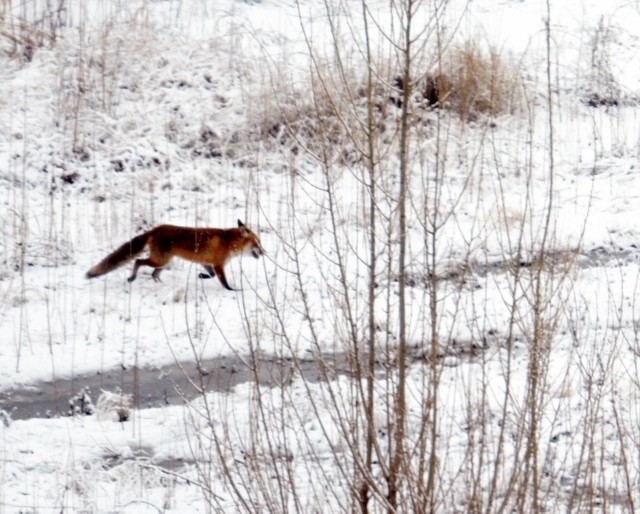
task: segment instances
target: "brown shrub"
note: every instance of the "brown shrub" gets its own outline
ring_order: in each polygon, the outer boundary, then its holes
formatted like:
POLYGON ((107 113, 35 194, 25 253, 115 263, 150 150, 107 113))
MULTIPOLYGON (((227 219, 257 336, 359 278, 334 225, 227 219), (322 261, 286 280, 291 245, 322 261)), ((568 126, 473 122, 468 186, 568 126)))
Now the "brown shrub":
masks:
POLYGON ((423 97, 430 105, 447 108, 455 112, 465 121, 473 121, 480 115, 494 116, 499 114, 512 113, 518 108, 518 89, 519 83, 517 70, 515 66, 505 61, 494 47, 484 51, 472 43, 468 42, 461 45, 453 47, 443 55, 438 67, 438 71, 428 73, 422 87, 423 97))

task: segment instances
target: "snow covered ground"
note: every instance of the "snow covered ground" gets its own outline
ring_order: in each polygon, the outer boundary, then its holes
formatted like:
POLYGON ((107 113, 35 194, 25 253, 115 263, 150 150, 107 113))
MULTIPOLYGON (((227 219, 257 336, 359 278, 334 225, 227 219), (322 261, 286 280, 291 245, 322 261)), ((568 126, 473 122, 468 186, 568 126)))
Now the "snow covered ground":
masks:
MULTIPOLYGON (((350 418, 357 382, 343 375, 326 383, 310 383, 299 376, 279 387, 259 388, 250 383, 179 406, 134 410, 128 422, 118 423, 111 411, 70 418, 11 420, 11 391, 62 378, 132 366, 148 367, 232 354, 251 359, 314 359, 351 350, 338 258, 342 260, 357 327, 366 326, 367 201, 358 174, 337 158, 331 170, 331 207, 323 167, 304 151, 288 153, 267 140, 285 129, 280 111, 288 95, 309 99, 309 41, 318 55, 332 55, 331 33, 322 1, 266 0, 94 1, 70 4, 54 16, 47 2, 4 3, 0 15, 0 199, 4 223, 0 230, 4 266, 0 267, 0 409, 9 414, 0 426, 0 512, 207 512, 219 510, 330 512, 351 510, 353 493, 343 482, 353 463, 343 421, 350 418), (156 284, 143 268, 134 284, 126 283, 129 265, 96 280, 85 280, 84 272, 122 242, 159 223, 230 228, 240 218, 257 232, 267 253, 260 261, 241 259, 229 264, 228 278, 241 292, 225 291, 216 280, 198 280, 199 267, 175 259, 156 284), (57 24, 55 42, 36 21, 46 12, 57 24), (33 22, 32 37, 43 45, 28 45, 18 20, 33 22)), ((554 169, 550 259, 558 266, 549 274, 545 320, 551 346, 544 360, 538 437, 541 498, 545 511, 633 512, 640 503, 640 391, 637 293, 640 195, 640 4, 627 1, 550 1, 554 169)), ((439 360, 438 512, 497 511, 508 492, 525 450, 518 445, 526 423, 531 358, 527 278, 514 285, 514 237, 523 237, 522 269, 535 260, 549 198, 549 125, 547 113, 545 1, 451 1, 443 23, 455 27, 455 39, 492 45, 521 66, 530 108, 483 123, 459 124, 444 115, 446 170, 439 182, 451 214, 442 227, 437 269, 444 279, 439 309, 446 357, 439 360), (494 469, 500 474, 493 506, 488 504, 494 469), (509 334, 514 298, 519 298, 515 334, 509 334), (461 357, 452 343, 466 347, 461 357)), ((430 335, 422 214, 432 183, 424 171, 436 160, 432 113, 425 116, 425 139, 414 146, 409 227, 407 334, 413 353, 408 372, 409 439, 417 435, 427 423, 430 362, 424 359, 430 335)), ((398 330, 396 282, 381 270, 378 316, 381 349, 398 330)), ((353 3, 334 10, 346 48, 360 48, 364 28, 353 3)), ((384 406, 398 370, 382 365, 375 392, 384 406)), ((376 20, 392 19, 388 1, 370 5, 376 20)), ((389 427, 382 407, 376 420, 382 442, 389 427)), ((425 2, 417 23, 429 23, 434 5, 425 2)), ((397 170, 388 168, 388 190, 397 189, 397 170)), ((392 201, 379 212, 395 213, 392 201)), ((373 466, 380 484, 385 472, 373 466)))

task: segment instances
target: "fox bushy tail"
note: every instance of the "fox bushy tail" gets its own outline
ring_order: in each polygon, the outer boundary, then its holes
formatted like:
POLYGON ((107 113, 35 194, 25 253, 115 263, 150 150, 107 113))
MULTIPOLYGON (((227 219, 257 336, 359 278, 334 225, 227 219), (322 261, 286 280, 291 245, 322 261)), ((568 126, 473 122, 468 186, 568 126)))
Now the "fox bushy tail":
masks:
POLYGON ((148 231, 134 238, 130 241, 122 245, 106 257, 100 262, 88 270, 86 274, 86 278, 92 278, 100 276, 109 272, 124 264, 135 257, 143 251, 147 243, 152 231, 148 231))

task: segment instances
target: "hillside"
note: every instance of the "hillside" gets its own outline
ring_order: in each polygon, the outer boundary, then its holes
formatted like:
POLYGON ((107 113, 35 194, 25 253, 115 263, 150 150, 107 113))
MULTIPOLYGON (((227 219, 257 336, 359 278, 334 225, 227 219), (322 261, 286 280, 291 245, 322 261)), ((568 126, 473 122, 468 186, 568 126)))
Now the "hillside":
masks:
POLYGON ((0 280, 0 512, 343 512, 633 512, 640 503, 638 332, 638 220, 640 216, 640 8, 632 2, 564 1, 326 2, 319 0, 9 2, 0 7, 0 201, 4 215, 0 280), (245 256, 227 263, 230 292, 216 280, 201 280, 199 265, 175 258, 156 283, 146 267, 128 284, 131 262, 101 278, 86 280, 85 272, 120 244, 159 224, 223 228, 235 226, 240 219, 259 235, 266 254, 258 260, 245 256), (61 416, 64 406, 90 382, 91 415, 61 416), (53 400, 49 412, 18 413, 17 407, 40 395, 53 400), (122 391, 104 386, 119 378, 122 391))

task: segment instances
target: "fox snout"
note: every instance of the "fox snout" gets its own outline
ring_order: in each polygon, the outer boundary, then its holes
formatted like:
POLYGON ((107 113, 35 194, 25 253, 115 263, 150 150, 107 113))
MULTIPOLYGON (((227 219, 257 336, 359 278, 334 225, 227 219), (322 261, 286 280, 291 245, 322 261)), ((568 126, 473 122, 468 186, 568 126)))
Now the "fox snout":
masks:
POLYGON ((251 253, 253 257, 257 259, 261 256, 264 255, 264 252, 260 245, 254 244, 251 250, 251 253))

